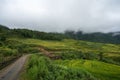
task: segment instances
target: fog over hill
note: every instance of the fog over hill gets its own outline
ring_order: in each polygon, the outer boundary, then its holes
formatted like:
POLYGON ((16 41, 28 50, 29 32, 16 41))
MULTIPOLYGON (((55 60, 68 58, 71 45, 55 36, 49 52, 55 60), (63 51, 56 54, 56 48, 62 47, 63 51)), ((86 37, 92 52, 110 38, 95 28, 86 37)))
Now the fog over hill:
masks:
POLYGON ((0 24, 5 25, 11 28, 26 28, 34 30, 44 31, 51 32, 63 32, 63 31, 68 29, 71 30, 81 30, 85 32, 111 32, 120 31, 120 0, 0 0, 0 24))

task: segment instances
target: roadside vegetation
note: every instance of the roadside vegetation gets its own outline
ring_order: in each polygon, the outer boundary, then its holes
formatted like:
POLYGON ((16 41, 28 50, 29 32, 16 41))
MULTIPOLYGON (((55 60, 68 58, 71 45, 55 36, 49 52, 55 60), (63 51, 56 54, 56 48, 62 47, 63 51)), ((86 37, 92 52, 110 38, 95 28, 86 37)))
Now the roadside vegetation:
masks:
POLYGON ((0 69, 1 69, 9 64, 13 62, 21 56, 25 54, 31 53, 35 53, 40 51, 35 47, 36 46, 25 44, 23 43, 15 40, 11 40, 7 38, 6 37, 3 41, 1 37, 0 44, 1 42, 0 49, 0 69))
POLYGON ((79 69, 83 69, 89 72, 97 78, 97 80, 119 80, 120 78, 119 74, 120 76, 120 66, 106 63, 94 60, 84 60, 79 59, 75 60, 60 60, 54 61, 58 64, 69 68, 70 66, 70 68, 79 69))
POLYGON ((96 80, 96 78, 94 77, 88 72, 82 69, 76 69, 72 68, 68 67, 70 68, 57 64, 53 63, 55 61, 51 61, 49 58, 42 56, 36 55, 32 55, 29 59, 26 69, 26 70, 22 76, 22 79, 20 80, 96 80))
MULTIPOLYGON (((26 44, 33 45, 37 45, 39 48, 42 47, 48 51, 55 55, 60 56, 60 59, 58 60, 53 60, 49 61, 53 63, 50 64, 56 65, 62 67, 66 69, 70 69, 79 71, 80 72, 82 71, 87 73, 91 75, 93 79, 91 80, 118 80, 120 79, 119 74, 120 76, 120 62, 119 64, 120 57, 120 49, 119 51, 120 45, 109 44, 97 43, 90 42, 84 41, 69 40, 69 39, 64 40, 60 41, 56 41, 46 40, 46 41, 34 39, 19 39, 20 42, 24 42, 26 44), (117 56, 118 57, 117 60, 115 60, 117 56), (113 57, 115 58, 110 58, 113 57)), ((30 60, 29 61, 27 67, 25 74, 24 72, 25 78, 24 76, 25 80, 29 80, 30 79, 26 76, 30 76, 28 71, 32 69, 27 68, 30 67, 30 62, 34 64, 32 65, 37 65, 42 62, 40 61, 37 62, 37 63, 30 60)), ((30 74, 34 74, 34 70, 30 72, 32 73, 30 74)), ((42 72, 38 70, 40 69, 36 69, 36 71, 40 72, 42 72)), ((77 80, 82 80, 82 78, 78 78, 77 80)), ((83 77, 83 80, 90 80, 88 79, 84 79, 83 77)), ((33 58, 37 60, 39 59, 37 58, 33 58)), ((55 71, 59 72, 59 70, 55 70, 55 71)), ((55 80, 60 80, 58 79, 52 79, 55 80)), ((35 78, 33 78, 33 80, 37 79, 35 78)), ((67 80, 62 78, 61 78, 63 80, 67 80)), ((62 73, 58 75, 60 76, 62 73)), ((73 79, 71 78, 71 80, 75 80, 73 79)), ((40 77, 39 73, 38 76, 40 77)), ((52 70, 53 72, 54 70, 54 69, 52 70)), ((85 74, 83 73, 82 73, 83 75, 85 74)), ((16 40, 18 39, 13 39, 16 40)), ((36 56, 39 57, 41 56, 36 56)), ((48 64, 47 62, 46 65, 48 64)), ((39 80, 38 78, 37 80, 39 80)))

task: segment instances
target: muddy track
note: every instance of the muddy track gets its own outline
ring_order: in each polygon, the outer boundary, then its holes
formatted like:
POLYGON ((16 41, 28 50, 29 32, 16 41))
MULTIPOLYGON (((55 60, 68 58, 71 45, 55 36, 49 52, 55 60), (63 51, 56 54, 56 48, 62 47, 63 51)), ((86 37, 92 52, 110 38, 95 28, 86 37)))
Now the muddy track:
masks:
POLYGON ((53 53, 48 51, 41 47, 39 48, 42 53, 43 51, 43 54, 52 59, 60 59, 61 57, 53 54, 53 53))
POLYGON ((0 80, 17 80, 17 79, 19 76, 20 72, 22 69, 25 63, 27 58, 29 55, 25 55, 21 57, 16 61, 10 65, 0 71, 0 80))

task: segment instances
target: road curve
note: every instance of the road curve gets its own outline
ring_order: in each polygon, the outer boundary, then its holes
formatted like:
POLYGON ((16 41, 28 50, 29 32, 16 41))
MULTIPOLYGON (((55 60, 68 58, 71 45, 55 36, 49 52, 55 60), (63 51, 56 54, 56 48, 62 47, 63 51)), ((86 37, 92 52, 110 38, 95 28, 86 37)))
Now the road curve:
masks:
POLYGON ((19 76, 19 74, 23 67, 25 63, 27 58, 29 55, 25 55, 21 57, 16 61, 7 67, 0 71, 0 80, 17 80, 17 79, 19 76))

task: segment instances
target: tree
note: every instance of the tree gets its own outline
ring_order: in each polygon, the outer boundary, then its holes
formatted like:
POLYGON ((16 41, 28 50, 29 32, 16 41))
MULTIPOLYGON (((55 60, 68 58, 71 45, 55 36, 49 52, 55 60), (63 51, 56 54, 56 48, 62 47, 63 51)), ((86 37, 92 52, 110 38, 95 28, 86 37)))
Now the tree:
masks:
POLYGON ((99 55, 99 60, 102 61, 103 59, 103 52, 101 52, 97 55, 99 55))
POLYGON ((0 36, 0 41, 4 42, 5 40, 6 42, 6 37, 4 36, 0 36))

